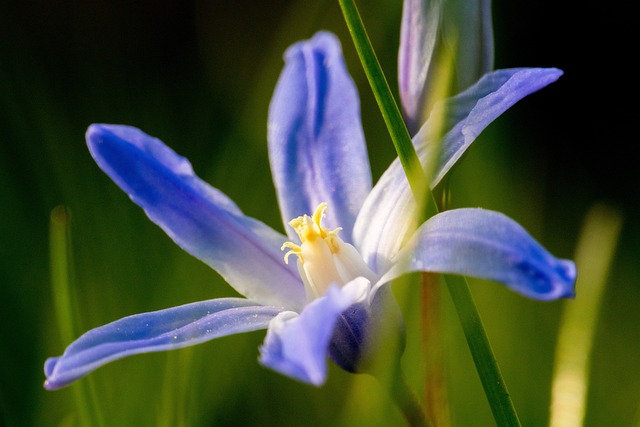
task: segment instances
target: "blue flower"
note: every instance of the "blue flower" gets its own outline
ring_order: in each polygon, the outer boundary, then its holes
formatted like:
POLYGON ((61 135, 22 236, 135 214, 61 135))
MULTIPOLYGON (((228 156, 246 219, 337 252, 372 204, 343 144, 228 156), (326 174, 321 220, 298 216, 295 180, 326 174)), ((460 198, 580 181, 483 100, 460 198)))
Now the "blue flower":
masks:
MULTIPOLYGON (((268 127, 269 155, 274 182, 287 236, 244 214, 227 196, 195 176, 190 163, 158 140, 131 126, 92 124, 86 134, 89 149, 96 162, 180 247, 209 265, 245 298, 221 298, 127 317, 85 333, 67 348, 62 356, 48 359, 45 364, 46 389, 61 388, 108 362, 134 354, 182 348, 227 335, 268 328, 260 354, 260 363, 298 380, 319 386, 326 380, 328 356, 347 371, 359 372, 375 338, 375 324, 389 320, 381 318, 385 305, 394 304, 387 283, 413 270, 461 274, 497 281, 526 296, 542 300, 574 296, 575 267, 573 262, 554 258, 516 223, 500 213, 479 209, 456 209, 433 216, 417 229, 412 222, 415 205, 404 173, 397 158, 373 188, 361 122, 357 92, 345 66, 338 40, 325 31, 290 47, 270 106, 268 127)), ((562 72, 555 69, 510 69, 489 73, 464 92, 433 107, 444 112, 446 120, 433 186, 442 178, 483 129, 516 101, 556 80, 562 72)), ((421 161, 426 162, 436 144, 427 121, 414 139, 421 161)))

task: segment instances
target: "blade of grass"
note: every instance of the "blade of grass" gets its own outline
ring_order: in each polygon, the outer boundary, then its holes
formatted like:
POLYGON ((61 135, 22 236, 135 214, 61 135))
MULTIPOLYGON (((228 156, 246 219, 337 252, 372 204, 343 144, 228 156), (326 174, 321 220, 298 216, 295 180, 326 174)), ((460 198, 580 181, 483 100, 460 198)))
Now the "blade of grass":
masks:
POLYGON ((589 211, 585 220, 577 247, 575 259, 581 273, 576 285, 580 298, 565 302, 557 343, 551 402, 550 427, 578 427, 583 425, 586 407, 589 380, 590 358, 596 326, 607 277, 618 239, 622 222, 621 215, 614 209, 601 205, 596 205, 589 211))
MULTIPOLYGON (((64 206, 59 206, 51 210, 49 239, 50 249, 50 271, 55 311, 61 339, 64 345, 73 341, 78 335, 78 329, 77 311, 74 303, 73 290, 73 268, 70 227, 71 219, 69 211, 64 206)), ((100 427, 104 425, 95 394, 92 378, 88 378, 83 381, 79 381, 73 388, 80 426, 96 426, 100 427)))

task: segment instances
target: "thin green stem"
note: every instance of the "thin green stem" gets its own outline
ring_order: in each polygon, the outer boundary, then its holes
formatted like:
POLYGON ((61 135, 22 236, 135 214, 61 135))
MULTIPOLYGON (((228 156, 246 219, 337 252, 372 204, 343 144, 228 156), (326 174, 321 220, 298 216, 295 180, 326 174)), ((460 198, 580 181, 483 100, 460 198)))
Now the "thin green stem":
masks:
POLYGON ((465 278, 461 276, 446 275, 445 281, 457 312, 472 356, 495 420, 498 426, 516 427, 521 425, 493 352, 469 288, 465 278))
POLYGON ((423 272, 420 276, 421 302, 421 317, 422 353, 425 364, 424 387, 424 403, 426 415, 437 427, 446 427, 451 425, 449 413, 449 405, 446 384, 446 361, 444 347, 444 341, 443 322, 441 310, 441 285, 438 274, 423 272))
MULTIPOLYGON (((425 172, 420 162, 399 109, 375 54, 354 0, 338 0, 360 59, 393 142, 419 208, 418 212, 438 212, 430 190, 425 172)), ((447 276, 447 285, 463 328, 466 339, 494 417, 498 426, 521 426, 500 371, 465 278, 458 276, 447 276)))
POLYGON ((404 374, 398 364, 397 371, 393 377, 391 396, 410 427, 429 427, 433 424, 431 424, 413 391, 409 386, 406 381, 404 374))

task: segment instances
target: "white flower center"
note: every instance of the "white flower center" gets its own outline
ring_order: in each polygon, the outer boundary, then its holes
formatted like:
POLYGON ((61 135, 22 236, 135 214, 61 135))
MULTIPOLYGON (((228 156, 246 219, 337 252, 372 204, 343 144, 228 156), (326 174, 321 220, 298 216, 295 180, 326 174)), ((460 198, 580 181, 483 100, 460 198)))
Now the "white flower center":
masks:
POLYGON ((375 275, 367 265, 355 247, 343 241, 337 234, 342 228, 329 229, 322 226, 321 222, 327 207, 327 203, 323 202, 316 209, 312 216, 305 215, 292 219, 289 223, 296 231, 301 241, 300 245, 290 242, 285 242, 281 249, 289 248, 284 257, 286 264, 291 254, 298 256, 297 265, 299 273, 304 283, 308 300, 310 301, 323 295, 332 284, 342 286, 358 277, 364 277, 373 282, 375 275))

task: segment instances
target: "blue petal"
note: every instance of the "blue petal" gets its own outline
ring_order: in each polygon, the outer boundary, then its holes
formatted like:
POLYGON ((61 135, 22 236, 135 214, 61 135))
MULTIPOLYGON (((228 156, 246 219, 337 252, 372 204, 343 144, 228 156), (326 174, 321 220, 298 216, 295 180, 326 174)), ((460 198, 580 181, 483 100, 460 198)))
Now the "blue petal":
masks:
POLYGON ((379 281, 379 285, 401 275, 413 271, 423 271, 458 274, 502 282, 511 289, 525 296, 540 300, 551 300, 559 298, 573 297, 575 293, 576 267, 572 261, 555 258, 530 236, 520 225, 501 213, 475 208, 467 208, 448 211, 433 216, 418 229, 413 241, 403 250, 396 265, 379 281))
POLYGON ((225 298, 194 303, 158 311, 130 316, 89 331, 80 337, 67 348, 62 356, 48 359, 45 364, 45 374, 47 378, 44 385, 49 390, 61 388, 103 365, 109 362, 135 354, 162 351, 186 347, 224 336, 267 328, 268 324, 283 309, 278 307, 259 306, 247 300, 236 298, 225 298))
POLYGON ((332 33, 320 32, 311 39, 292 45, 285 53, 286 64, 280 77, 270 105, 268 132, 270 161, 283 221, 291 239, 296 239, 295 233, 287 224, 291 219, 304 214, 311 214, 322 201, 329 204, 325 223, 329 228, 342 227, 341 235, 345 241, 351 241, 352 228, 357 214, 371 187, 371 177, 363 132, 360 119, 360 108, 357 90, 347 71, 338 39, 332 33))
POLYGON ((299 316, 292 312, 285 312, 274 319, 270 325, 265 342, 261 349, 260 361, 266 366, 295 379, 318 386, 324 383, 327 373, 327 357, 330 343, 336 323, 342 312, 354 303, 366 297, 370 286, 370 282, 363 278, 358 278, 341 288, 331 287, 324 296, 315 300, 306 307, 299 316))
POLYGON ((430 75, 429 70, 440 27, 442 9, 441 0, 405 0, 403 6, 400 37, 400 44, 398 54, 398 69, 399 93, 407 126, 413 136, 414 134, 426 118, 424 109, 426 100, 426 95, 430 86, 429 79, 430 75))
POLYGON ((399 360, 404 351, 406 335, 404 322, 402 314, 393 294, 391 287, 385 287, 378 290, 375 295, 371 294, 369 299, 352 305, 341 313, 335 326, 329 349, 329 356, 336 364, 348 372, 357 373, 367 372, 372 373, 370 369, 374 366, 381 354, 395 361, 399 360))
MULTIPOLYGON (((436 165, 431 186, 437 185, 481 132, 497 117, 522 98, 557 80, 562 73, 559 69, 521 68, 500 70, 487 74, 475 85, 458 95, 443 102, 435 107, 430 119, 413 139, 422 163, 426 167, 427 163, 434 155, 438 155, 438 161, 436 165), (434 131, 439 127, 431 121, 442 116, 444 110, 444 136, 441 143, 434 131)), ((354 227, 354 239, 357 247, 367 262, 375 271, 382 273, 391 266, 391 261, 412 231, 411 218, 415 217, 415 203, 400 162, 396 159, 385 172, 373 189, 365 202, 354 227)))
POLYGON ((280 248, 286 238, 262 223, 244 215, 229 198, 194 175, 191 165, 185 158, 179 156, 160 141, 135 128, 126 126, 93 124, 89 127, 86 138, 91 153, 100 167, 144 210, 151 220, 161 227, 180 247, 211 266, 240 293, 245 296, 266 305, 282 305, 292 309, 300 309, 305 302, 306 297, 303 285, 295 268, 284 263, 280 248))

